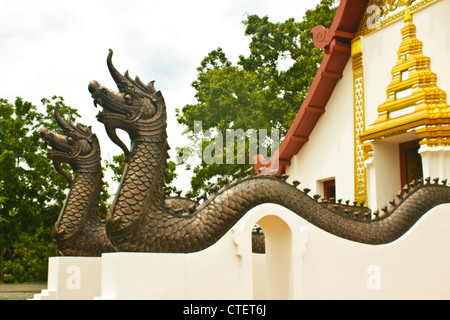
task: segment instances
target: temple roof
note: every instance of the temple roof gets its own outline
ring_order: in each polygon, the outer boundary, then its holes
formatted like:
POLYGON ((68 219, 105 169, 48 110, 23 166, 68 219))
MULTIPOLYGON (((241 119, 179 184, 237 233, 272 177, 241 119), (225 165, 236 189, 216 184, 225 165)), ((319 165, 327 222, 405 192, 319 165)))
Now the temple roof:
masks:
MULTIPOLYGON (((291 158, 297 154, 308 140, 310 135, 321 116, 325 111, 326 106, 338 82, 342 77, 344 69, 351 55, 351 41, 358 35, 373 31, 368 20, 375 12, 369 12, 371 7, 377 8, 381 12, 376 12, 382 19, 376 23, 380 25, 386 25, 404 16, 405 25, 402 31, 403 41, 398 51, 399 59, 397 64, 393 69, 393 80, 387 90, 388 97, 385 103, 379 107, 379 118, 364 131, 362 141, 377 138, 416 126, 432 124, 433 128, 416 130, 421 138, 428 139, 427 132, 435 138, 442 135, 443 130, 448 134, 450 130, 447 125, 442 129, 440 124, 448 124, 450 110, 445 101, 445 92, 435 86, 436 75, 430 71, 429 66, 430 59, 422 55, 422 44, 415 36, 415 26, 411 15, 407 9, 406 14, 398 11, 405 5, 411 5, 416 0, 381 2, 377 0, 341 0, 332 24, 329 29, 318 25, 311 30, 315 46, 324 50, 324 57, 306 96, 291 126, 279 147, 268 163, 259 158, 255 167, 257 173, 264 166, 266 174, 272 174, 276 171, 277 177, 284 173, 286 166, 290 165, 291 158), (422 101, 415 111, 410 114, 414 103, 414 99, 422 101), (439 111, 435 108, 431 110, 433 104, 440 104, 439 111), (414 92, 409 96, 409 89, 414 92), (393 120, 388 122, 389 116, 393 120), (392 123, 392 129, 388 128, 392 123)), ((417 7, 423 5, 418 3, 417 7)))
POLYGON ((369 0, 341 0, 336 12, 335 17, 329 29, 322 26, 317 26, 312 29, 314 43, 316 47, 324 50, 324 57, 307 94, 291 126, 272 159, 279 159, 279 163, 275 163, 267 164, 262 161, 257 163, 255 167, 257 171, 262 167, 268 167, 265 172, 269 172, 278 166, 278 170, 277 175, 284 173, 286 165, 290 165, 290 159, 299 152, 299 151, 308 140, 311 133, 318 121, 321 115, 325 112, 325 108, 334 90, 337 83, 341 78, 345 67, 351 55, 351 41, 354 37, 365 14, 369 0))

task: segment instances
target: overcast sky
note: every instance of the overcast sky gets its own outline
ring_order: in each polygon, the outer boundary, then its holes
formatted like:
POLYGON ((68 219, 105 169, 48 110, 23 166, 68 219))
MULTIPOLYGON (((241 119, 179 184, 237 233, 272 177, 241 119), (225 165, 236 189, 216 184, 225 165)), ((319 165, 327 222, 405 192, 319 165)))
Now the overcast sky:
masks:
MULTIPOLYGON (((106 60, 109 48, 114 50, 113 63, 120 72, 129 71, 131 77, 138 76, 146 83, 155 79, 155 89, 161 90, 166 102, 168 114, 168 132, 172 158, 176 147, 182 146, 184 142, 181 136, 182 128, 175 122, 175 109, 190 103, 195 103, 194 92, 191 86, 197 75, 196 69, 207 53, 221 46, 228 57, 235 64, 240 54, 248 55, 249 38, 244 35, 245 27, 242 22, 248 14, 267 15, 272 22, 281 22, 292 17, 297 21, 302 20, 305 10, 314 8, 321 0, 161 0, 157 1, 151 0, 0 0, 0 97, 13 102, 18 96, 39 106, 41 98, 56 95, 64 97, 66 104, 77 109, 81 115, 79 122, 92 127, 100 140, 103 159, 111 160, 113 156, 122 152, 108 139, 103 126, 94 118, 99 110, 95 108, 87 88, 90 81, 95 80, 112 89, 117 89, 107 69, 106 60)), ((177 172, 183 176, 178 182, 187 191, 188 177, 181 171, 177 172)))

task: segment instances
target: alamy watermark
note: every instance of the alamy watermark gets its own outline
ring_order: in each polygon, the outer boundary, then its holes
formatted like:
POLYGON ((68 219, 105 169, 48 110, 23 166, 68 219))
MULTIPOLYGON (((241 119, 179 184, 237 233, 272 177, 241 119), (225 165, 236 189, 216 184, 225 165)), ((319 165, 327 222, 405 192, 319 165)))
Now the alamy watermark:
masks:
POLYGON ((366 285, 369 290, 380 290, 381 288, 381 268, 377 265, 371 265, 367 267, 366 272, 369 276, 368 276, 366 281, 366 285))
POLYGON ((259 158, 265 160, 270 159, 272 169, 277 169, 278 164, 277 153, 275 152, 278 148, 280 143, 280 134, 278 129, 272 128, 269 136, 268 129, 249 129, 245 131, 242 129, 226 129, 224 133, 216 129, 209 129, 203 132, 202 121, 194 121, 194 127, 193 140, 195 141, 194 146, 185 146, 177 154, 178 158, 178 162, 184 162, 193 156, 198 159, 202 159, 207 165, 216 164, 246 164, 253 165, 257 164, 259 158))
POLYGON ((399 12, 400 8, 411 5, 416 0, 391 0, 389 1, 383 1, 382 3, 374 4, 369 5, 366 10, 367 18, 365 22, 365 27, 372 30, 381 28, 382 20, 390 14, 395 14, 395 12, 399 12))
POLYGON ((375 5, 374 4, 367 7, 367 11, 366 12, 368 15, 366 22, 366 27, 372 30, 373 29, 379 29, 381 26, 382 11, 380 7, 377 5, 375 5))

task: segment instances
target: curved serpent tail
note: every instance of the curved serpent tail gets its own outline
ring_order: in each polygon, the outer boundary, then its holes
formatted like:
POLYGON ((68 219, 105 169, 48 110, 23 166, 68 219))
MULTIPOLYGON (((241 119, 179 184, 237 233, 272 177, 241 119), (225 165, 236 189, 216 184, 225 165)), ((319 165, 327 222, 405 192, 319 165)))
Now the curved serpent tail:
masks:
MULTIPOLYGON (((127 72, 123 75, 116 70, 112 63, 112 49, 106 59, 109 70, 120 91, 116 92, 102 86, 94 80, 88 85, 96 106, 100 105, 103 109, 97 116, 98 120, 103 123, 110 138, 123 149, 127 157, 127 164, 116 196, 108 214, 106 227, 111 241, 116 249, 122 251, 163 252, 192 252, 201 250, 213 244, 221 237, 251 208, 264 203, 274 203, 282 205, 318 227, 334 235, 354 241, 371 244, 387 243, 396 239, 403 234, 427 211, 438 204, 450 202, 450 188, 442 184, 422 184, 416 187, 403 198, 393 204, 393 209, 386 208, 386 213, 378 218, 370 220, 355 219, 344 214, 338 214, 343 208, 332 209, 282 180, 266 176, 244 178, 223 188, 188 214, 179 214, 165 204, 163 191, 168 147, 166 129, 167 119, 165 102, 161 93, 156 91, 152 82, 146 85, 137 77, 133 80, 127 72), (123 129, 128 133, 131 141, 131 150, 128 149, 115 133, 116 129, 123 129)), ((368 209, 361 209, 363 216, 367 218, 368 209)))
POLYGON ((192 252, 201 250, 213 244, 219 239, 250 209, 260 204, 267 203, 274 203, 279 204, 291 210, 314 225, 332 234, 350 240, 370 244, 382 244, 392 242, 408 231, 421 216, 435 206, 444 203, 450 203, 450 187, 440 184, 419 185, 408 193, 385 216, 369 220, 360 220, 338 214, 332 210, 328 209, 326 204, 320 203, 295 187, 273 177, 261 176, 246 178, 224 188, 200 205, 191 216, 183 217, 175 216, 166 212, 143 213, 138 223, 117 234, 110 235, 113 242, 119 250, 154 252, 192 252))

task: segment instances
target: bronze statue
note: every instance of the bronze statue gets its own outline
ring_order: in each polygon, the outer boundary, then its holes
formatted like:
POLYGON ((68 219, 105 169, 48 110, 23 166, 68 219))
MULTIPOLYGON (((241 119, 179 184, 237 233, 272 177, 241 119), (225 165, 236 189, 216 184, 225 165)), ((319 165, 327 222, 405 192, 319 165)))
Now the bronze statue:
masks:
MULTIPOLYGON (((79 124, 75 125, 71 122, 67 122, 60 116, 58 104, 54 111, 56 121, 65 134, 64 135, 51 131, 44 127, 40 132, 43 139, 52 149, 46 155, 51 159, 56 170, 67 179, 70 190, 66 201, 54 228, 53 238, 60 253, 65 256, 101 256, 102 252, 115 252, 106 234, 105 223, 98 218, 98 207, 102 185, 101 155, 99 142, 96 135, 92 133, 91 128, 85 128, 79 124), (70 165, 73 171, 72 177, 61 168, 62 162, 70 165)), ((179 195, 166 198, 166 204, 174 210, 185 211, 195 202, 179 195)))
MULTIPOLYGON (((55 109, 55 117, 66 135, 58 135, 43 128, 41 132, 44 139, 53 149, 48 155, 59 172, 68 177, 59 164, 67 161, 72 167, 74 176, 68 198, 55 226, 54 238, 61 253, 65 255, 86 255, 99 256, 102 252, 119 251, 188 253, 202 250, 215 243, 251 208, 264 203, 275 203, 286 207, 316 226, 339 237, 367 244, 381 244, 394 241, 410 229, 421 216, 436 205, 450 202, 450 188, 445 180, 440 183, 436 178, 433 183, 428 179, 411 183, 385 207, 372 213, 369 208, 358 205, 341 204, 341 200, 324 201, 319 195, 308 196, 309 189, 298 190, 299 182, 287 183, 284 175, 280 179, 273 176, 253 176, 251 168, 243 178, 241 172, 234 174, 235 180, 231 182, 225 176, 222 189, 214 188, 209 198, 206 193, 194 200, 179 196, 167 198, 163 191, 168 153, 166 126, 166 107, 162 94, 154 89, 154 83, 144 84, 137 76, 134 80, 126 72, 123 76, 112 64, 112 50, 106 59, 109 70, 120 92, 113 91, 93 81, 88 86, 96 106, 100 105, 102 109, 96 118, 104 124, 108 136, 125 152, 126 164, 122 179, 104 225, 97 217, 97 209, 102 180, 100 161, 100 145, 91 131, 64 121, 55 109), (116 134, 117 129, 125 130, 129 135, 132 147, 127 147, 116 134)), ((264 252, 264 239, 262 234, 254 234, 253 241, 255 252, 264 252)))
MULTIPOLYGON (((113 66, 111 49, 107 59, 109 70, 120 92, 113 91, 93 81, 88 85, 96 106, 100 105, 103 109, 97 116, 98 120, 103 123, 110 138, 124 150, 127 162, 121 184, 108 214, 106 224, 109 238, 117 251, 164 252, 192 252, 201 250, 213 244, 225 234, 248 210, 262 203, 277 203, 291 210, 318 227, 333 234, 350 240, 371 244, 379 244, 393 241, 406 232, 426 212, 438 204, 450 202, 450 189, 445 183, 417 183, 402 196, 397 197, 376 219, 359 219, 352 215, 338 214, 338 210, 331 208, 329 203, 320 202, 281 179, 269 176, 249 176, 245 178, 238 177, 235 182, 227 184, 196 207, 191 205, 184 215, 167 206, 163 191, 168 147, 166 129, 166 108, 162 93, 154 89, 154 83, 145 84, 137 77, 133 80, 127 72, 123 75, 113 66), (116 134, 116 129, 123 129, 128 133, 131 141, 131 146, 129 150, 116 134)), ((333 204, 332 207, 341 208, 342 204, 333 204)), ((368 211, 361 209, 365 217, 368 211)))
POLYGON ((97 137, 91 132, 91 128, 87 128, 64 121, 59 114, 57 105, 55 109, 55 118, 65 135, 60 135, 45 128, 41 128, 41 135, 46 143, 53 148, 47 154, 52 161, 56 170, 68 180, 70 188, 69 194, 55 226, 53 237, 58 249, 62 255, 77 256, 99 256, 104 252, 115 251, 106 235, 104 223, 100 221, 97 210, 102 186, 102 170, 100 160, 100 147, 97 137), (73 179, 62 169, 61 163, 68 163, 73 169, 73 179))

